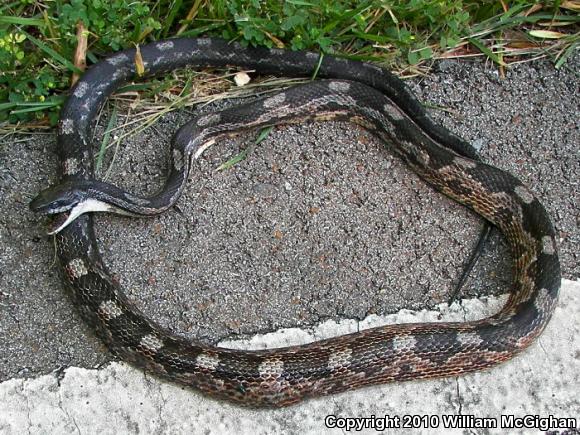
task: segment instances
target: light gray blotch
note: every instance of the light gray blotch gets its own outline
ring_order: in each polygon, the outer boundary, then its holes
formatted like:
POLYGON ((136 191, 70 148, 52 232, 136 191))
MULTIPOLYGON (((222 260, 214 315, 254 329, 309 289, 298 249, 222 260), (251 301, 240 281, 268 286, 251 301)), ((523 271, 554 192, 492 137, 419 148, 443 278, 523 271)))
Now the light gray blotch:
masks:
POLYGON ((482 343, 483 341, 479 335, 477 333, 473 332, 458 332, 457 335, 457 341, 464 345, 469 345, 476 346, 482 343))
POLYGON ((396 336, 393 340, 393 348, 395 351, 402 350, 413 350, 416 345, 416 340, 414 337, 410 336, 396 336))
POLYGON ((153 334, 150 334, 143 336, 141 340, 140 341, 140 346, 152 352, 156 352, 164 346, 164 345, 163 341, 154 335, 153 334))
POLYGON ((515 187, 514 191, 516 194, 524 203, 529 204, 534 201, 534 196, 528 188, 522 185, 518 185, 520 186, 515 187))
POLYGON ((87 91, 89 86, 88 85, 86 82, 80 82, 76 87, 74 92, 74 96, 77 98, 82 98, 85 94, 87 91))
POLYGON ((277 106, 281 104, 285 101, 286 97, 285 93, 282 92, 278 94, 264 100, 263 103, 263 107, 268 108, 272 108, 277 106))
POLYGON ((553 255, 555 252, 555 241, 553 237, 548 235, 542 238, 542 252, 545 254, 549 255, 553 255))
POLYGON ((383 108, 386 113, 388 114, 391 119, 397 121, 402 120, 405 118, 401 111, 395 106, 391 104, 385 104, 383 108))
POLYGON ((83 260, 79 258, 77 258, 70 261, 67 266, 68 270, 73 277, 77 279, 87 274, 88 270, 83 260))
POLYGON ((204 369, 211 370, 215 370, 219 364, 219 358, 216 356, 210 355, 206 353, 200 353, 196 358, 196 364, 200 367, 204 369))
POLYGON ((183 155, 179 149, 173 149, 173 154, 172 152, 173 158, 173 162, 175 170, 179 172, 183 169, 184 164, 183 159, 183 155))
POLYGON ((265 377, 271 377, 269 376, 279 377, 283 372, 284 368, 284 364, 282 360, 277 358, 275 359, 266 359, 259 365, 258 370, 260 376, 265 377))
POLYGON ((350 84, 346 82, 338 81, 331 81, 328 86, 331 91, 340 92, 345 92, 349 90, 350 88, 350 84))
POLYGON ((211 46, 212 42, 213 41, 209 38, 200 38, 197 40, 199 46, 204 46, 206 47, 211 46))
POLYGON ((366 64, 365 66, 369 68, 374 70, 374 71, 379 73, 380 74, 384 74, 384 69, 376 65, 370 64, 366 64))
POLYGON ((321 55, 315 52, 307 52, 306 54, 306 58, 310 59, 314 59, 315 60, 319 59, 320 56, 321 55))
POLYGON ((418 148, 416 144, 410 141, 402 140, 398 142, 401 149, 408 154, 412 154, 414 156, 418 156, 422 150, 418 148))
POLYGON ((79 163, 78 159, 74 158, 69 158, 64 161, 63 167, 63 171, 65 175, 74 175, 78 173, 79 171, 79 163))
POLYGON ((65 118, 67 119, 64 119, 60 120, 59 131, 60 129, 60 134, 64 134, 68 135, 73 133, 74 129, 74 121, 71 119, 65 118))
POLYGON ((174 45, 173 41, 164 41, 166 42, 161 42, 156 44, 156 48, 161 51, 163 51, 171 49, 175 46, 174 45))
POLYGON ((122 53, 108 58, 105 60, 110 64, 114 66, 116 66, 120 64, 129 60, 128 55, 122 53))
POLYGON ((118 306, 116 302, 112 300, 108 300, 102 302, 99 306, 98 310, 101 315, 106 321, 111 320, 122 315, 123 313, 122 309, 118 306))
POLYGON ((534 304, 537 310, 540 312, 544 311, 545 308, 550 305, 551 299, 551 298, 547 289, 543 288, 538 291, 538 294, 535 299, 534 304))
POLYGON ((218 113, 212 113, 207 115, 203 116, 198 119, 197 124, 199 126, 206 126, 212 124, 218 123, 221 119, 221 115, 218 113))
POLYGON ((417 157, 423 166, 428 166, 430 162, 430 155, 425 151, 421 149, 419 149, 418 152, 417 157))
POLYGON ((112 81, 114 81, 118 80, 119 77, 122 77, 123 73, 123 71, 122 69, 118 69, 113 73, 112 77, 112 81))
POLYGON ((453 161, 457 166, 468 169, 473 169, 478 165, 475 161, 465 158, 457 156, 455 156, 453 160, 453 161))
POLYGON ((348 348, 347 349, 343 349, 336 352, 331 353, 328 360, 328 368, 332 370, 332 369, 336 369, 342 367, 347 367, 350 363, 352 356, 352 349, 348 348))

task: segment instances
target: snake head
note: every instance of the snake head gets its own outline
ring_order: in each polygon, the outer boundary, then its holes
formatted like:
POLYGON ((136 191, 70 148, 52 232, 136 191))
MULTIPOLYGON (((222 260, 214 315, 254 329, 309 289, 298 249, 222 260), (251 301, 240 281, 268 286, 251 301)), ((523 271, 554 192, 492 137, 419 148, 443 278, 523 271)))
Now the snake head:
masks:
POLYGON ((56 225, 47 233, 51 235, 59 232, 82 214, 94 211, 107 211, 111 208, 109 205, 91 198, 88 190, 84 187, 82 182, 76 181, 74 183, 70 182, 65 182, 50 187, 40 192, 29 204, 30 210, 36 213, 51 215, 63 214, 64 219, 56 219, 56 225))
POLYGON ((83 198, 87 195, 80 189, 76 188, 69 182, 65 182, 50 187, 41 191, 29 204, 30 210, 36 213, 52 215, 69 211, 82 202, 83 198))

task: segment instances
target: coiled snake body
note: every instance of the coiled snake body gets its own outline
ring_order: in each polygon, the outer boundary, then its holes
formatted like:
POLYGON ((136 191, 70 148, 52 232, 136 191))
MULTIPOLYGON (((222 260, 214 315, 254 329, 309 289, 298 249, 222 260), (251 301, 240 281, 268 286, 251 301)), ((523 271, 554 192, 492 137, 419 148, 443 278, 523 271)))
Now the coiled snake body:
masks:
POLYGON ((528 346, 543 330, 553 312, 560 285, 560 271, 554 230, 546 211, 531 191, 512 175, 478 161, 472 147, 445 129, 432 123, 417 100, 401 82, 385 70, 369 64, 326 56, 320 61, 318 54, 246 47, 214 39, 173 39, 150 44, 139 49, 147 72, 154 75, 183 66, 237 66, 266 74, 283 74, 287 76, 310 76, 316 68, 321 79, 239 107, 197 117, 177 131, 173 141, 171 170, 164 190, 154 198, 140 198, 93 179, 90 134, 95 115, 107 97, 135 74, 134 50, 119 52, 91 67, 76 85, 62 110, 58 133, 58 151, 61 167, 61 183, 44 191, 30 203, 32 210, 69 217, 56 234, 57 249, 65 283, 82 315, 115 354, 137 366, 180 383, 192 386, 210 395, 253 406, 282 406, 296 403, 304 398, 335 393, 367 385, 401 380, 449 376, 487 368, 510 358, 528 346), (106 210, 134 214, 158 214, 176 201, 187 179, 191 158, 196 158, 216 139, 235 130, 306 120, 346 119, 362 125, 383 140, 392 143, 396 151, 420 177, 445 194, 476 212, 502 230, 513 256, 513 289, 505 306, 498 313, 486 319, 464 323, 407 324, 386 326, 299 346, 257 351, 231 350, 182 339, 148 319, 128 300, 103 263, 94 235, 91 215, 83 212, 106 210))

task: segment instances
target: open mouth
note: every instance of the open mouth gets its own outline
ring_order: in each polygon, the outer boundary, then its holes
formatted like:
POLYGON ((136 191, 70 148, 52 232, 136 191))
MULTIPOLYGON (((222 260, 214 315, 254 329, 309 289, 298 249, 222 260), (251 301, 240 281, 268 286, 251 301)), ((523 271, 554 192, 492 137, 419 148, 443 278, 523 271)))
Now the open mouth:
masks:
POLYGON ((50 226, 48 234, 53 235, 59 232, 82 214, 90 212, 109 212, 115 209, 108 204, 94 199, 89 199, 78 203, 72 208, 67 207, 61 213, 57 214, 53 222, 55 224, 50 226))
POLYGON ((71 222, 69 220, 71 215, 70 210, 65 212, 54 215, 50 220, 48 226, 48 230, 47 234, 52 235, 56 234, 59 232, 71 222))

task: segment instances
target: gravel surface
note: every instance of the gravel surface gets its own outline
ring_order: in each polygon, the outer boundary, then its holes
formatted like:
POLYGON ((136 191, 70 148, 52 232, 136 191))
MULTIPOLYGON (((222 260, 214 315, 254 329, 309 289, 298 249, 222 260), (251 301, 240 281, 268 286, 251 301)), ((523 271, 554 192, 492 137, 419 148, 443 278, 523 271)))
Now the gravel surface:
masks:
MULTIPOLYGON (((350 318, 361 319, 371 313, 386 314, 405 308, 422 309, 447 300, 483 225, 481 219, 429 188, 371 135, 353 125, 342 123, 320 123, 277 127, 247 160, 221 173, 214 169, 252 143, 255 132, 214 145, 197 161, 187 189, 176 208, 155 219, 136 219, 98 215, 96 228, 105 262, 117 275, 129 295, 146 314, 175 331, 210 342, 292 326, 310 326, 327 319, 350 318)), ((432 116, 480 148, 483 159, 518 176, 542 198, 558 230, 563 275, 578 280, 580 178, 578 80, 574 73, 580 68, 580 55, 559 72, 546 62, 525 63, 510 69, 502 79, 493 64, 441 61, 431 75, 408 83, 423 101, 446 110, 432 110, 432 116)), ((72 365, 91 368, 112 358, 80 319, 62 288, 55 265, 52 239, 45 236, 43 221, 28 211, 27 202, 37 192, 55 179, 54 133, 44 135, 5 137, 0 145, 0 192, 4 202, 0 215, 0 381, 15 376, 29 376, 72 365)), ((153 193, 162 183, 167 166, 167 148, 169 136, 192 116, 186 111, 169 114, 151 128, 126 142, 116 157, 110 180, 137 193, 153 193)), ((510 280, 509 257, 503 238, 497 233, 486 247, 484 256, 461 292, 466 297, 504 293, 510 280)))

